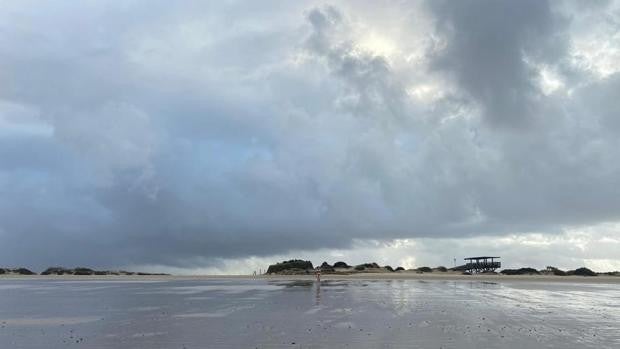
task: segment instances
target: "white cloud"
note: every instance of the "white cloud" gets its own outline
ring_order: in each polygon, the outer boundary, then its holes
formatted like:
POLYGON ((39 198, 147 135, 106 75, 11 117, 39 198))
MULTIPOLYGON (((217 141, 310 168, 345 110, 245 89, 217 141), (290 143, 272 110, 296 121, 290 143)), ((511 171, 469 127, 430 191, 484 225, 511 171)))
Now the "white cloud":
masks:
POLYGON ((409 269, 425 266, 435 267, 440 266, 453 267, 456 259, 457 266, 463 264, 465 257, 481 255, 499 255, 504 268, 532 267, 538 269, 543 269, 550 265, 566 270, 570 270, 585 266, 599 272, 615 271, 620 270, 620 261, 615 257, 620 246, 620 224, 605 223, 599 225, 567 230, 553 235, 538 233, 513 234, 508 236, 488 236, 459 238, 430 238, 398 239, 382 241, 376 240, 356 240, 351 247, 344 249, 297 250, 282 254, 265 257, 253 257, 234 259, 221 259, 216 262, 216 266, 208 268, 168 268, 164 266, 131 266, 127 268, 141 268, 150 271, 164 270, 176 274, 236 274, 247 275, 260 270, 265 271, 269 265, 284 260, 300 258, 310 260, 316 265, 320 265, 324 260, 331 264, 340 261, 344 261, 352 265, 370 262, 376 262, 381 265, 389 265, 395 268, 399 266, 409 269))

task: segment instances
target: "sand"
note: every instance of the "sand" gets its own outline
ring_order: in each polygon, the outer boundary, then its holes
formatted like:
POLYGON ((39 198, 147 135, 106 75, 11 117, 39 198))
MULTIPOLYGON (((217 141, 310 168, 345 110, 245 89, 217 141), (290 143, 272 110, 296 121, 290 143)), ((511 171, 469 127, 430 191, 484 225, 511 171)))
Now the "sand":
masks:
POLYGON ((604 283, 605 279, 568 277, 520 277, 443 275, 437 276, 404 273, 394 275, 360 274, 336 280, 327 275, 320 284, 311 277, 171 277, 161 276, 101 277, 69 276, 5 277, 0 280, 0 348, 25 349, 57 349, 77 346, 92 349, 117 348, 147 349, 184 348, 502 348, 620 348, 620 284, 604 283))

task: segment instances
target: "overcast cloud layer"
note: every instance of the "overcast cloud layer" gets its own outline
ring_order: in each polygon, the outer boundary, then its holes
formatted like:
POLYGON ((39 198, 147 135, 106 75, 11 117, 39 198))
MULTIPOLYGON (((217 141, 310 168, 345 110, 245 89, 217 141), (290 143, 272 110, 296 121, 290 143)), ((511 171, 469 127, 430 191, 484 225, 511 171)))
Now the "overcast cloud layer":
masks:
POLYGON ((95 267, 156 266, 173 270, 243 271, 274 259, 303 254, 328 259, 378 260, 393 264, 452 264, 452 258, 489 251, 511 257, 515 264, 544 264, 558 257, 560 265, 588 264, 603 269, 620 268, 620 99, 620 2, 551 2, 531 1, 327 2, 211 2, 128 1, 120 2, 0 1, 0 264, 42 268, 49 265, 86 265, 95 267))

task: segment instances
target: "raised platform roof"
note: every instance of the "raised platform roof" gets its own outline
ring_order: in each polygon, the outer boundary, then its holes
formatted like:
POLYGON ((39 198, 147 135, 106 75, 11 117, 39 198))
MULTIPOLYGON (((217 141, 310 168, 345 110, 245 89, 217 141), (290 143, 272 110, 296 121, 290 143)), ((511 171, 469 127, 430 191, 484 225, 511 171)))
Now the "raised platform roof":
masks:
POLYGON ((483 256, 479 256, 481 257, 470 257, 464 258, 464 260, 468 260, 481 259, 498 259, 502 257, 483 256))

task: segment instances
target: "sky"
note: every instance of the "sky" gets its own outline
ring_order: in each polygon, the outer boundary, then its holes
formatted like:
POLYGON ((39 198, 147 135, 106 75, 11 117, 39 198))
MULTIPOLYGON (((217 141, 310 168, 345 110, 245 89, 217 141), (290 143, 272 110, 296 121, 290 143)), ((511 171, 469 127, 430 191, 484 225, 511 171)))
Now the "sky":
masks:
POLYGON ((506 267, 553 265, 568 269, 586 266, 601 271, 620 270, 620 1, 177 1, 0 1, 0 265, 41 270, 49 266, 119 268, 180 273, 250 273, 282 259, 299 258, 321 261, 372 262, 406 267, 452 265, 471 255, 499 255, 506 267))

